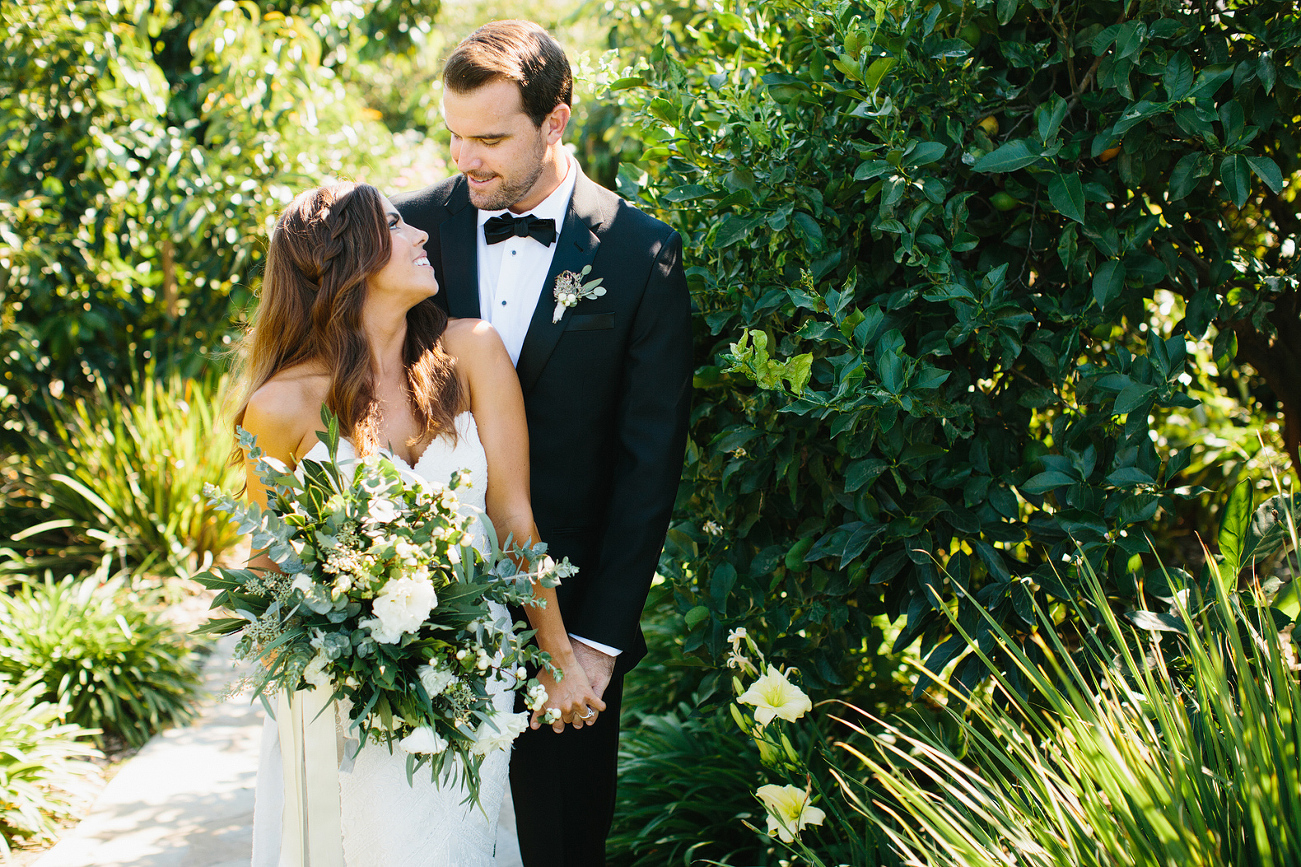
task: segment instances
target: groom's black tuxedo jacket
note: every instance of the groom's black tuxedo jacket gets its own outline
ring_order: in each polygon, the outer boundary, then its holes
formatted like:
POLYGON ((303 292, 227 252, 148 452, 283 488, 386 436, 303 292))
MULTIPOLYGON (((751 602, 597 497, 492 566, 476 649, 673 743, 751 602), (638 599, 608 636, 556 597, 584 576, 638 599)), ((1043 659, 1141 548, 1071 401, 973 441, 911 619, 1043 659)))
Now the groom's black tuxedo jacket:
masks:
MULTIPOLYGON (((624 651, 621 664, 634 664, 646 651, 638 622, 663 543, 681 472, 686 439, 691 373, 690 302, 683 269, 681 239, 670 227, 631 206, 580 172, 547 276, 519 356, 517 372, 524 396, 530 439, 531 495, 536 523, 553 557, 567 556, 581 570, 558 588, 560 606, 568 631, 624 651), (565 309, 560 322, 552 324, 555 277, 565 271, 579 272, 591 265, 584 282, 602 277, 605 294, 565 309)), ((406 222, 430 234, 426 248, 441 288, 435 299, 452 317, 480 317, 476 232, 480 231, 464 178, 460 176, 393 200, 406 222)))

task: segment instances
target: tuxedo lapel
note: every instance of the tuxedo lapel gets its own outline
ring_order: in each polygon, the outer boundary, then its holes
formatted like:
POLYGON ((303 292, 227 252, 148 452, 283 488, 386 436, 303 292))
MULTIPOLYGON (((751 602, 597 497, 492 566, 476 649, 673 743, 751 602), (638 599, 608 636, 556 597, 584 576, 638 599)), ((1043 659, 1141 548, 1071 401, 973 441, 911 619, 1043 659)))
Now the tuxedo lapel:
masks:
POLYGON ((536 382, 565 329, 572 308, 566 308, 559 322, 552 323, 555 302, 553 290, 557 276, 566 271, 578 273, 593 262, 601 242, 592 229, 600 227, 599 207, 592 194, 596 186, 581 173, 577 177, 575 187, 548 274, 541 290, 516 366, 522 390, 526 395, 536 382))
POLYGON ((447 293, 446 297, 450 316, 460 318, 479 318, 481 314, 479 303, 479 284, 477 262, 477 209, 469 205, 467 196, 464 202, 449 203, 453 208, 457 204, 461 205, 440 227, 440 246, 442 270, 445 282, 442 290, 447 293))

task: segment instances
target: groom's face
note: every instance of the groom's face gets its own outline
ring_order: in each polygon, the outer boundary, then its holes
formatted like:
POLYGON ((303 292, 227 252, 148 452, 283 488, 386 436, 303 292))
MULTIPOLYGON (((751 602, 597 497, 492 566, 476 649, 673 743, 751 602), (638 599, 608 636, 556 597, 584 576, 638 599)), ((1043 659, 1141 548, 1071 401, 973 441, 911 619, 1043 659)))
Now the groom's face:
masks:
POLYGON ((451 155, 459 171, 467 177, 472 205, 481 210, 518 209, 519 213, 536 205, 541 199, 536 188, 543 171, 548 142, 547 124, 537 127, 524 111, 518 86, 513 81, 497 79, 467 93, 444 91, 443 110, 446 125, 451 134, 451 155))

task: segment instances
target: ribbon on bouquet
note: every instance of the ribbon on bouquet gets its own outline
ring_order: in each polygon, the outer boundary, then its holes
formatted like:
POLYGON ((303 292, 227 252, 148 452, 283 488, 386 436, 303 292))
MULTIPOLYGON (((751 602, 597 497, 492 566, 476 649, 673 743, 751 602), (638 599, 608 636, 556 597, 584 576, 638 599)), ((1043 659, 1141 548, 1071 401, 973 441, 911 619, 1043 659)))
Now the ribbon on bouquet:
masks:
POLYGON ((284 774, 284 797, 279 867, 344 867, 339 786, 339 744, 335 709, 331 690, 315 687, 287 694, 283 690, 278 694, 276 715, 284 774))

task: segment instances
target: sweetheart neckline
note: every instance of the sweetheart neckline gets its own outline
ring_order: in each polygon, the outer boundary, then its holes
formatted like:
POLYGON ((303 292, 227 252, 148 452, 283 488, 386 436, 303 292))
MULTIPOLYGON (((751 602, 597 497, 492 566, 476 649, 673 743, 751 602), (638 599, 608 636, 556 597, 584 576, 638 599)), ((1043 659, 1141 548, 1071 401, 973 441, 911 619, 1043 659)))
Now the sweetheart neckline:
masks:
MULTIPOLYGON (((380 451, 398 462, 410 472, 420 476, 418 469, 423 460, 429 453, 434 444, 441 436, 441 434, 428 443, 413 464, 391 449, 380 447, 380 451)), ((471 411, 466 409, 454 416, 454 423, 458 423, 463 416, 470 416, 470 424, 474 426, 477 433, 477 424, 471 411)), ((354 460, 357 453, 354 445, 346 438, 340 436, 340 442, 346 442, 353 453, 354 460)), ((304 461, 318 445, 325 445, 320 439, 303 456, 304 461)))

